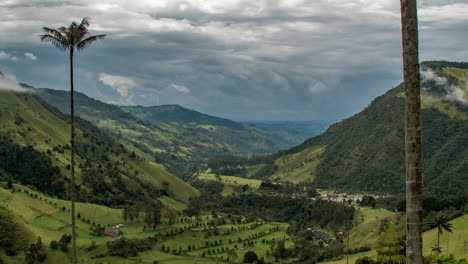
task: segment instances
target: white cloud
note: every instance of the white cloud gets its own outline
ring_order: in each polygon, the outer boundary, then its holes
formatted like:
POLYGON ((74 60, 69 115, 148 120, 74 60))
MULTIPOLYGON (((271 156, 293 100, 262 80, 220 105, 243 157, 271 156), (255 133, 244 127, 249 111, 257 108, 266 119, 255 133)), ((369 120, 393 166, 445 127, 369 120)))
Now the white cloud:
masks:
POLYGON ((7 75, 6 76, 2 74, 1 76, 0 74, 0 91, 5 91, 24 92, 33 92, 31 91, 33 90, 22 87, 16 80, 15 76, 7 75))
POLYGON ((181 85, 171 84, 171 87, 181 93, 182 93, 186 94, 190 92, 190 89, 183 85, 181 85))
POLYGON ((308 89, 309 93, 314 94, 316 94, 327 90, 327 86, 321 82, 319 81, 314 84, 309 86, 308 89))
POLYGON ((437 75, 433 70, 429 69, 425 70, 421 70, 421 73, 420 71, 422 81, 426 81, 431 80, 435 81, 437 85, 445 85, 447 84, 447 80, 445 77, 437 75))
POLYGON ((12 58, 11 56, 11 61, 16 62, 18 62, 20 59, 18 57, 14 56, 12 58))
POLYGON ((11 56, 11 55, 2 50, 0 50, 0 60, 8 60, 11 56))
MULTIPOLYGON (((38 38, 42 26, 54 27, 67 26, 72 20, 79 21, 84 14, 91 17, 91 34, 108 33, 108 39, 99 43, 80 55, 77 72, 92 72, 92 78, 79 78, 83 88, 99 98, 122 103, 153 104, 152 96, 159 96, 161 101, 207 109, 206 101, 216 97, 210 109, 217 113, 243 110, 260 116, 266 109, 277 108, 281 111, 294 108, 297 113, 320 112, 327 118, 344 117, 361 109, 373 98, 401 81, 400 6, 397 0, 190 0, 66 0, 36 0, 0 1, 0 9, 4 15, 0 21, 0 37, 4 51, 0 53, 0 62, 11 61, 13 55, 25 61, 25 51, 34 51, 34 56, 41 58, 41 64, 31 63, 32 68, 24 67, 18 73, 23 79, 58 87, 66 85, 67 74, 57 75, 57 69, 66 74, 68 68, 59 64, 67 62, 62 58, 54 55, 56 51, 47 43, 41 43, 38 38), (106 74, 98 75, 104 70, 110 73, 122 71, 122 67, 132 74, 138 72, 138 79, 106 74), (100 81, 106 85, 101 97, 95 90, 96 72, 100 81), (252 103, 247 99, 263 97, 262 103, 252 103), (15 53, 5 47, 10 47, 22 52, 15 53), (326 105, 330 101, 337 106, 326 105)), ((422 0, 419 4, 421 60, 447 60, 466 61, 468 57, 465 44, 468 40, 466 15, 468 5, 465 0, 422 0)))
POLYGON ((137 87, 137 83, 133 78, 119 75, 114 75, 103 73, 102 72, 99 76, 99 81, 115 90, 122 98, 122 102, 127 103, 133 103, 132 98, 133 100, 133 94, 132 96, 131 91, 132 89, 137 87))
POLYGON ((455 101, 464 104, 468 104, 468 100, 465 98, 465 94, 463 90, 461 88, 454 86, 449 86, 447 89, 448 94, 446 95, 445 99, 451 101, 455 101))
MULTIPOLYGON (((421 78, 423 82, 430 81, 430 80, 434 81, 437 85, 441 86, 445 89, 446 95, 438 99, 458 102, 464 104, 468 104, 468 101, 462 88, 458 87, 454 85, 449 85, 449 83, 446 77, 438 75, 437 73, 430 69, 424 69, 426 70, 421 70, 421 78)), ((422 88, 425 89, 425 87, 422 88)))
POLYGON ((428 6, 420 8, 419 15, 421 22, 435 22, 442 23, 453 24, 457 23, 461 21, 466 21, 467 17, 468 9, 468 3, 461 4, 463 3, 448 3, 441 6, 428 6))
POLYGON ((24 53, 24 55, 26 58, 34 61, 37 60, 37 56, 36 56, 32 53, 26 52, 28 53, 24 53))

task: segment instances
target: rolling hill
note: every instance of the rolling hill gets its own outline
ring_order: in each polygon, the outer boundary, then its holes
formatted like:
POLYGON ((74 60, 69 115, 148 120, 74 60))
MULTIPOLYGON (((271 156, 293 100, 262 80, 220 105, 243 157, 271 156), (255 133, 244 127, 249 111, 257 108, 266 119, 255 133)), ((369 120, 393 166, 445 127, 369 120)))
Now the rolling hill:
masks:
MULTIPOLYGON (((285 151, 254 160, 244 161, 242 165, 248 169, 250 177, 296 182, 314 181, 320 188, 350 191, 360 191, 389 194, 403 193, 405 189, 404 180, 405 175, 404 128, 404 105, 403 84, 374 99, 371 104, 358 114, 332 125, 321 135, 307 140, 302 144, 285 151)), ((424 187, 425 193, 447 196, 467 194, 465 186, 468 186, 468 107, 467 103, 468 91, 466 82, 468 77, 468 63, 434 62, 424 62, 422 66, 422 97, 424 174, 424 187)), ((240 162, 234 161, 230 166, 240 166, 240 162)))
MULTIPOLYGON (((253 125, 237 123, 230 120, 211 116, 175 105, 148 107, 137 106, 133 107, 120 107, 104 103, 89 97, 81 93, 75 92, 76 114, 89 121, 112 136, 118 139, 143 157, 154 160, 169 167, 173 172, 177 172, 177 168, 187 164, 195 164, 199 161, 212 156, 232 154, 239 155, 269 153, 287 148, 302 141, 297 133, 286 130, 272 130, 260 128, 253 125)), ((64 113, 69 113, 69 93, 65 91, 46 89, 36 89, 38 96, 64 113)))
MULTIPOLYGON (((170 217, 163 215, 161 222, 155 229, 145 228, 143 221, 130 221, 123 218, 122 209, 111 208, 85 202, 76 204, 80 217, 77 221, 77 229, 78 237, 77 242, 80 261, 87 263, 156 263, 168 264, 181 263, 225 263, 230 251, 236 252, 235 256, 230 257, 238 262, 242 260, 245 243, 252 243, 255 250, 260 256, 267 256, 271 246, 268 242, 286 238, 286 247, 292 247, 293 243, 286 231, 289 224, 264 221, 226 214, 219 214, 215 216, 208 214, 204 214, 197 217, 186 217, 174 214, 170 217), (145 240, 155 238, 152 247, 134 256, 121 257, 112 255, 109 249, 112 242, 121 240, 107 236, 94 234, 93 230, 97 227, 104 227, 109 230, 113 226, 123 222, 123 226, 120 230, 125 238, 143 243, 145 240)), ((0 262, 5 263, 24 263, 25 256, 31 243, 35 243, 40 236, 42 243, 42 252, 47 253, 43 263, 71 263, 69 250, 55 249, 50 246, 51 241, 59 241, 62 236, 71 232, 69 213, 70 207, 69 201, 54 198, 35 191, 22 185, 14 184, 11 189, 6 188, 5 184, 0 183, 0 224, 10 229, 0 228, 0 233, 8 236, 0 236, 0 262), (9 240, 10 244, 3 244, 4 238, 9 240)))
MULTIPOLYGON (((0 165, 0 180, 11 180, 32 186, 43 192, 63 198, 67 198, 69 177, 70 152, 69 139, 69 117, 48 104, 32 93, 16 93, 5 91, 0 91, 0 165)), ((78 118, 77 122, 76 164, 79 199, 102 204, 113 205, 126 204, 136 200, 147 198, 154 199, 158 197, 165 196, 184 202, 188 201, 189 197, 198 195, 198 191, 165 170, 163 166, 140 157, 85 120, 78 118)))
POLYGON ((226 127, 238 130, 244 130, 243 125, 228 119, 207 115, 194 110, 188 109, 176 104, 172 105, 166 105, 146 107, 142 106, 120 106, 121 109, 132 114, 141 119, 156 122, 175 122, 179 124, 195 126, 200 125, 198 124, 226 127))

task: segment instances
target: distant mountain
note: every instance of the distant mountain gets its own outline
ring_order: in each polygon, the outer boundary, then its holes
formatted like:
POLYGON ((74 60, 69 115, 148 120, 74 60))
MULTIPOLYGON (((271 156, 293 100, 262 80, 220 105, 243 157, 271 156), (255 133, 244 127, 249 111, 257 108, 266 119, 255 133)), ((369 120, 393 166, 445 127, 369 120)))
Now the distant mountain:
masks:
MULTIPOLYGON (((313 181, 320 187, 330 189, 392 194, 405 192, 404 109, 404 101, 403 84, 378 97, 361 112, 347 119, 332 125, 320 136, 314 137, 295 147, 263 158, 259 158, 257 162, 248 166, 250 177, 275 179, 294 182, 313 181)), ((425 192, 445 196, 467 194, 468 178, 468 67, 468 63, 432 62, 422 63, 422 113, 423 121, 424 188, 425 192)))
MULTIPOLYGON (((241 124, 225 119, 207 115, 178 106, 146 107, 119 107, 101 102, 75 91, 76 114, 91 122, 111 135, 117 138, 142 157, 162 163, 169 167, 171 171, 177 173, 180 168, 188 164, 197 164, 202 159, 218 155, 229 155, 266 154, 290 147, 301 142, 301 138, 294 132, 282 130, 272 130, 260 128, 249 124, 241 124)), ((49 89, 36 89, 37 95, 64 113, 69 113, 69 92, 49 89)))
POLYGON ((333 122, 329 121, 320 120, 304 121, 282 121, 260 120, 249 120, 240 122, 244 123, 248 123, 253 124, 259 127, 268 129, 277 130, 289 130, 297 132, 301 137, 305 140, 311 137, 319 135, 325 131, 329 126, 333 122))
POLYGON ((207 115, 194 110, 188 109, 176 104, 172 105, 166 105, 146 107, 140 106, 120 106, 121 109, 132 114, 141 119, 156 122, 175 122, 181 124, 197 126, 201 124, 206 125, 210 125, 226 127, 238 130, 245 130, 244 126, 241 124, 228 119, 207 115))

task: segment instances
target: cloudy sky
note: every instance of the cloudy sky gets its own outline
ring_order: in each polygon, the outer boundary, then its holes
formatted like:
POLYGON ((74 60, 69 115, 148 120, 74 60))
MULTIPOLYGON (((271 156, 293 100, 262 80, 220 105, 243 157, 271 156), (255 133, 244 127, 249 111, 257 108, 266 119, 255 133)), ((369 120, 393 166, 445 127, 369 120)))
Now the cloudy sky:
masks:
MULTIPOLYGON (((158 105, 175 103, 210 114, 240 120, 266 119, 271 120, 338 120, 360 111, 375 97, 400 83, 402 79, 399 1, 393 0, 147 0, 1 0, 0 5, 0 71, 32 86, 69 90, 68 55, 56 49, 49 43, 41 43, 36 35, 41 34, 42 26, 53 27, 68 26, 72 20, 80 21, 85 16, 91 19, 90 31, 94 34, 108 34, 107 38, 94 44, 75 57, 76 89, 104 102, 120 104, 158 105)), ((466 0, 419 0, 420 60, 443 60, 468 61, 468 4, 466 0)))

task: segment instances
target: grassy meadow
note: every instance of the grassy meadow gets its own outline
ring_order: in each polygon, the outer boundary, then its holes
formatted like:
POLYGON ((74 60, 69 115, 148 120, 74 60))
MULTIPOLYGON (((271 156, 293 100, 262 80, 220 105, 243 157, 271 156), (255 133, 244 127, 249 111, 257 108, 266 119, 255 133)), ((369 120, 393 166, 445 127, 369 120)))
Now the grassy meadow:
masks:
MULTIPOLYGON (((123 220, 121 209, 113 208, 87 203, 76 203, 76 209, 80 217, 77 221, 77 242, 79 254, 83 263, 152 263, 156 260, 160 263, 217 263, 226 261, 229 250, 231 260, 240 261, 247 250, 254 250, 259 257, 266 256, 272 245, 281 240, 285 240, 287 248, 293 246, 290 237, 286 234, 287 224, 281 223, 269 223, 258 220, 250 221, 243 217, 230 215, 202 215, 198 217, 182 217, 179 213, 170 220, 166 217, 162 217, 162 222, 156 229, 146 228, 140 220, 130 223, 123 220), (106 243, 115 239, 110 237, 93 235, 89 232, 93 224, 108 227, 120 224, 125 224, 120 230, 127 239, 140 239, 154 237, 159 239, 152 250, 139 253, 136 257, 123 258, 106 255, 107 251, 106 243), (95 249, 87 250, 93 243, 97 244, 95 249)), ((17 222, 29 232, 28 242, 33 243, 39 235, 47 251, 48 256, 44 263, 67 263, 70 258, 68 252, 50 249, 49 245, 52 240, 58 241, 62 235, 71 233, 70 214, 70 202, 49 197, 20 185, 14 185, 14 191, 7 189, 0 186, 0 206, 6 209, 14 215, 17 222)), ((184 209, 185 205, 166 197, 161 201, 175 211, 184 209)), ((7 263, 22 263, 24 257, 22 253, 9 259, 7 263)), ((7 258, 4 254, 0 252, 0 257, 7 258)))
MULTIPOLYGON (((224 184, 224 188, 221 195, 226 196, 234 194, 241 192, 241 186, 248 185, 250 189, 258 189, 262 181, 260 180, 243 178, 239 177, 233 176, 220 175, 220 182, 224 184)), ((219 181, 214 173, 201 173, 198 175, 198 179, 203 180, 219 181)))
MULTIPOLYGON (((404 228, 405 216, 401 214, 389 212, 384 210, 365 208, 359 208, 357 216, 357 225, 351 230, 350 237, 350 248, 356 248, 362 246, 368 246, 373 247, 377 246, 380 228, 382 221, 391 221, 398 224, 401 231, 404 232, 404 228)), ((467 258, 465 247, 465 243, 468 239, 468 213, 451 221, 453 232, 451 233, 444 231, 441 237, 440 243, 442 248, 442 254, 448 255, 452 254, 457 258, 467 258)), ((423 233, 423 254, 426 256, 435 254, 431 250, 437 242, 437 229, 432 229, 423 233)), ((349 255, 349 263, 353 263, 359 258, 365 256, 371 257, 377 255, 377 252, 374 248, 373 250, 349 255)), ((342 259, 335 261, 323 262, 329 264, 347 264, 346 255, 342 259)))

